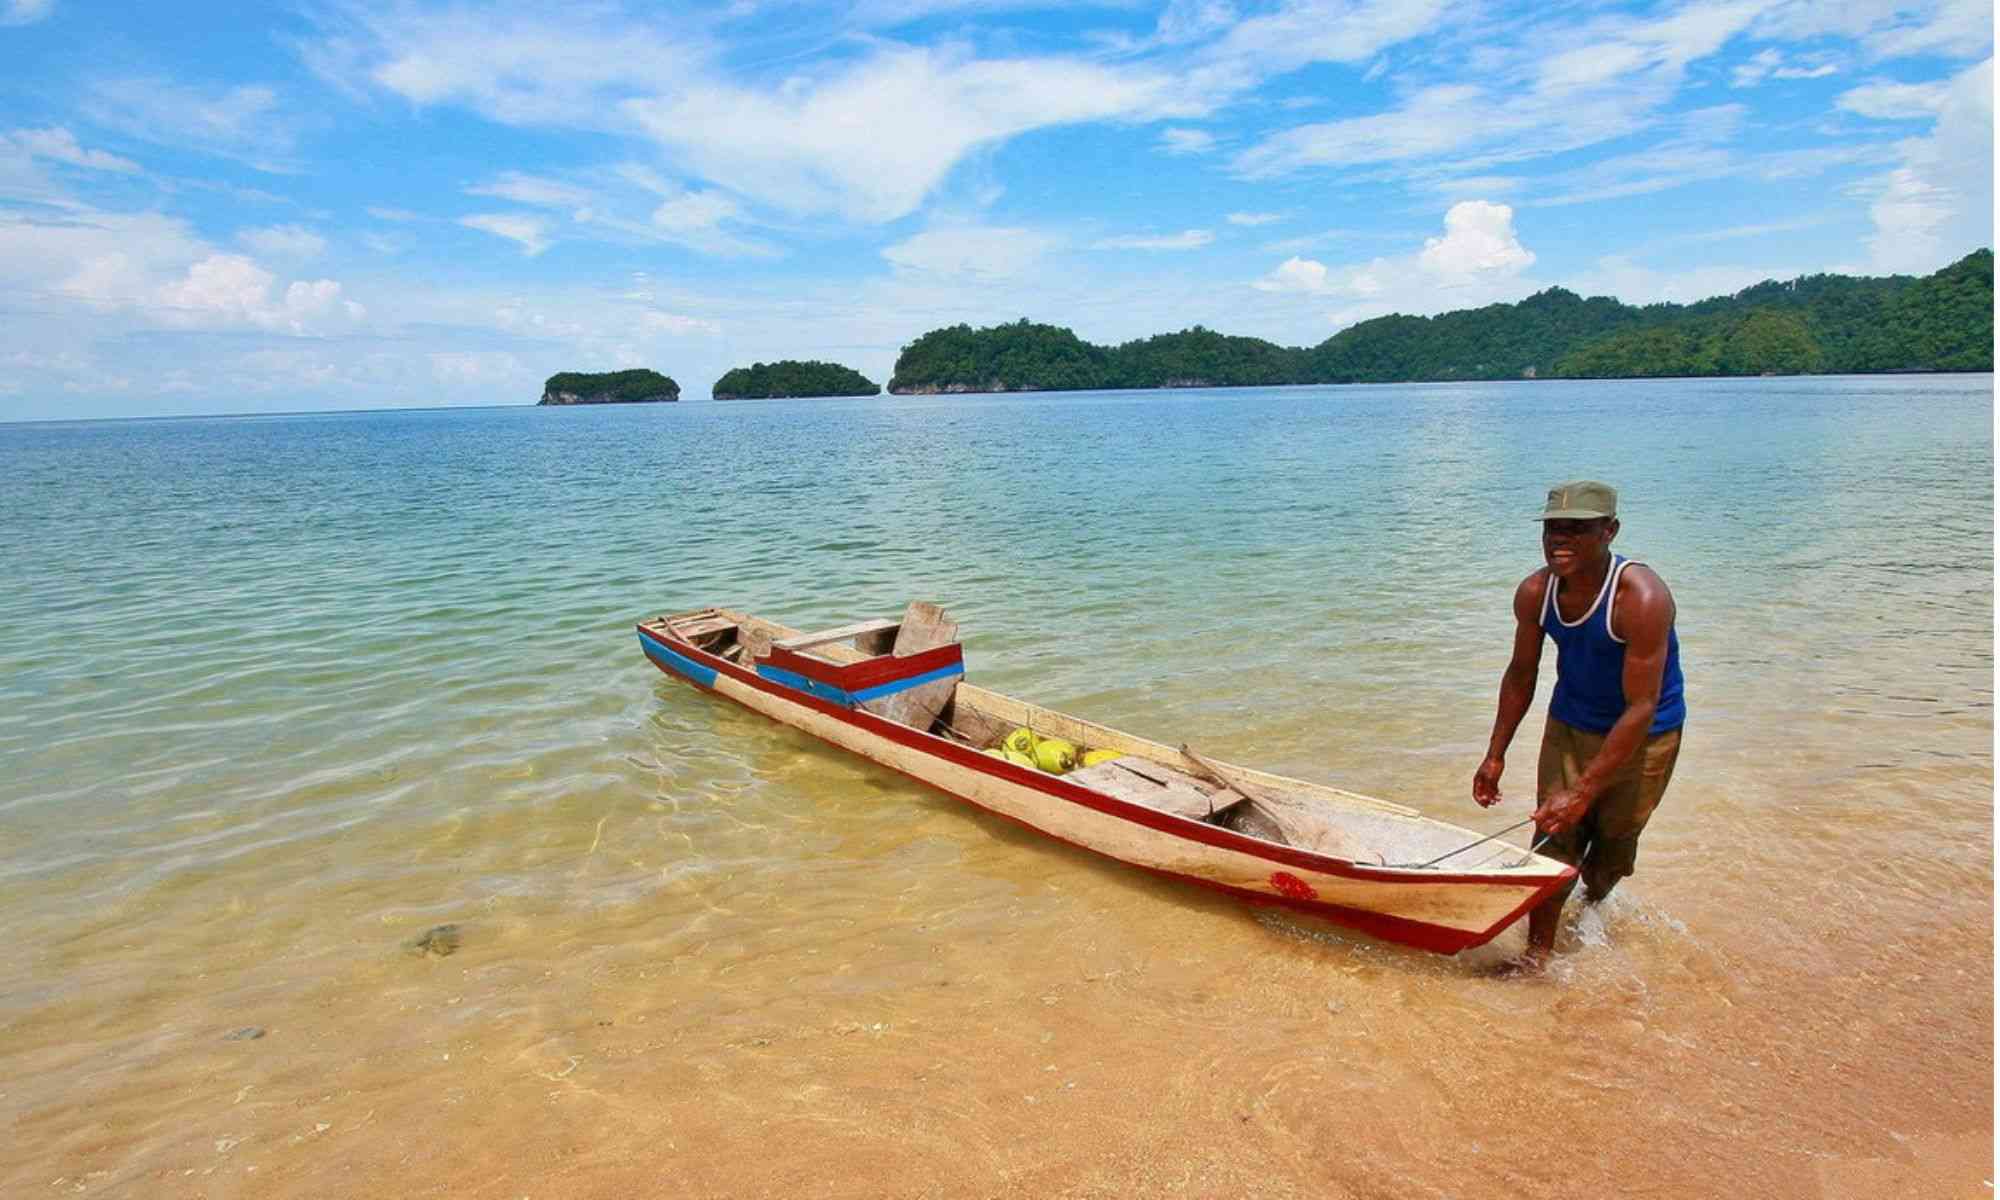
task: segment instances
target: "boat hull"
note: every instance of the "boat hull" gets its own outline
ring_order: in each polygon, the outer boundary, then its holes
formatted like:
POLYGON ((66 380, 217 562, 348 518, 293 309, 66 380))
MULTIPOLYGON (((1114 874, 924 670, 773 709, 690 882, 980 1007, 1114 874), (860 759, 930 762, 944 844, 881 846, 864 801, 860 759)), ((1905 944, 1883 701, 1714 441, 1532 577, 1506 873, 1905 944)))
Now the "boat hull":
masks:
POLYGON ((638 629, 642 650, 661 671, 1048 836, 1135 866, 1259 903, 1308 914, 1387 940, 1445 954, 1485 944, 1575 875, 1559 863, 1540 873, 1502 876, 1492 872, 1454 873, 1368 866, 1250 837, 1230 829, 1106 796, 1052 775, 1013 765, 957 743, 800 691, 642 626, 638 629))

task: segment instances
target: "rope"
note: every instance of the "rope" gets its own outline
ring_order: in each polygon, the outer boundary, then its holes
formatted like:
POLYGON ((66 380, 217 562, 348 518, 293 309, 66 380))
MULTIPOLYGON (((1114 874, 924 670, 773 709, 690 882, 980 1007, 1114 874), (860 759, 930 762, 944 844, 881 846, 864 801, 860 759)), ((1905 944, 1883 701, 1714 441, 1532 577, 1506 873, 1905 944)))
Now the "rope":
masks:
MULTIPOLYGON (((1438 863, 1504 836, 1532 822, 1534 817, 1530 816, 1468 844, 1457 848, 1426 862, 1416 863, 1386 864, 1397 869, 1424 869, 1434 866, 1438 863)), ((1529 851, 1531 855, 1544 846, 1552 835, 1546 834, 1531 845, 1529 851)))

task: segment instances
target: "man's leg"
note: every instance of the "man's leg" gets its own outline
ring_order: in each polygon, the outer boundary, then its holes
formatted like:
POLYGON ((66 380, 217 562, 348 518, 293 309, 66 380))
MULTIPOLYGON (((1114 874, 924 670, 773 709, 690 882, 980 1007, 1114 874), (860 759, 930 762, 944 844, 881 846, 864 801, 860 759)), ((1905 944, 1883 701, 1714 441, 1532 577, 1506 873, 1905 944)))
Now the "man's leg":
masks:
POLYGON ((1622 879, 1631 875, 1635 868, 1640 837, 1672 777, 1682 735, 1678 729, 1655 735, 1645 742, 1611 788, 1593 806, 1589 822, 1595 830, 1589 852, 1580 868, 1587 904, 1607 899, 1622 879))
MULTIPOLYGON (((1537 803, 1554 791, 1571 785, 1587 764, 1589 758, 1579 740, 1585 735, 1552 717, 1546 723, 1538 761, 1537 803)), ((1574 879, 1531 910, 1528 916, 1528 943, 1518 965, 1539 970, 1551 957, 1565 902, 1575 887, 1574 879)), ((1538 853, 1576 866, 1584 861, 1588 833, 1580 826, 1548 838, 1538 853)))

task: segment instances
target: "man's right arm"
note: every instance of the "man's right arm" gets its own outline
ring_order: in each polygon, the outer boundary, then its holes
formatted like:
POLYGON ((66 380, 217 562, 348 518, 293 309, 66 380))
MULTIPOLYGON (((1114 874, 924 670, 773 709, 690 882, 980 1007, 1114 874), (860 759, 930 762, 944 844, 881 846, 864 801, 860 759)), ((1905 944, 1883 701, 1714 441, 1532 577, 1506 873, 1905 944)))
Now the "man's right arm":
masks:
POLYGON ((1546 588, 1545 571, 1537 570, 1522 581, 1514 595, 1515 636, 1510 661, 1502 677, 1496 717, 1486 757, 1474 775, 1473 799, 1483 807, 1500 802, 1499 781, 1504 770, 1505 753, 1534 699, 1542 647, 1540 616, 1546 588))

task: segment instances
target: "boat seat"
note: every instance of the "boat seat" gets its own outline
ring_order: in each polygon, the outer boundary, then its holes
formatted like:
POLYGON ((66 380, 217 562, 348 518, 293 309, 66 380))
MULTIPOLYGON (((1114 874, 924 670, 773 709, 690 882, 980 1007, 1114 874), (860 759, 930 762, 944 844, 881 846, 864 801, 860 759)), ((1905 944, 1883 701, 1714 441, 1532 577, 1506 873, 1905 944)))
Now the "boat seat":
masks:
POLYGON ((1194 777, 1150 761, 1127 756, 1071 771, 1064 775, 1064 780, 1109 796, 1198 821, 1206 821, 1237 798, 1232 792, 1219 797, 1194 777))
POLYGON ((772 644, 776 647, 793 651, 801 651, 811 647, 874 635, 885 634, 900 628, 902 620, 881 619, 859 622, 826 630, 774 640, 772 644))

